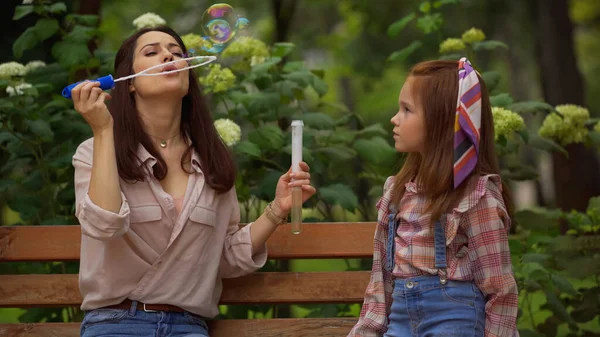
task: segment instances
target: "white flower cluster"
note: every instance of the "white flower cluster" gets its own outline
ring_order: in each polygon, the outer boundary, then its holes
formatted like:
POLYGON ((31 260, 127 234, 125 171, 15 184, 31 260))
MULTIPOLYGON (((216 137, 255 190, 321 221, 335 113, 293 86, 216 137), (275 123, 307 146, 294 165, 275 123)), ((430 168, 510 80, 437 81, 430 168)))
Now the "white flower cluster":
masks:
POLYGON ((214 125, 219 135, 223 141, 227 146, 232 146, 236 144, 240 141, 241 137, 241 130, 240 126, 236 124, 236 123, 229 119, 219 119, 214 122, 214 125))
POLYGON ((32 88, 32 85, 28 83, 22 83, 18 85, 13 87, 14 86, 7 86, 6 91, 9 95, 10 96, 17 96, 24 95, 24 90, 27 89, 32 88))
POLYGON ((156 14, 151 12, 150 12, 140 15, 140 16, 134 20, 133 21, 133 25, 138 29, 146 28, 150 28, 166 24, 166 22, 163 18, 156 14))
POLYGON ((9 78, 15 76, 23 76, 25 75, 27 71, 26 67, 22 64, 17 62, 6 62, 8 63, 4 63, 0 64, 0 78, 9 78))
POLYGON ((26 65, 13 61, 0 64, 0 78, 7 79, 16 76, 24 76, 32 70, 37 68, 47 66, 43 61, 36 60, 30 62, 26 65))

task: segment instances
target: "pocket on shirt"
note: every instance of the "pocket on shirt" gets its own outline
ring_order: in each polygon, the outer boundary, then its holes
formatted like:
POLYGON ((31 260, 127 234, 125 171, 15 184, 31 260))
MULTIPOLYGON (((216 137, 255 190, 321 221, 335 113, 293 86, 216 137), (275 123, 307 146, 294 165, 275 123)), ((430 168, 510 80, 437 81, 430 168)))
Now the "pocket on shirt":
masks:
POLYGON ((138 206, 130 206, 130 223, 143 223, 147 222, 158 221, 162 219, 162 210, 160 205, 140 205, 138 206))
POLYGON ((179 247, 181 251, 179 259, 194 265, 200 264, 208 260, 207 254, 211 246, 216 244, 214 238, 216 230, 215 228, 217 219, 216 211, 200 206, 195 206, 190 214, 189 219, 183 231, 179 247))
POLYGON ((211 228, 215 228, 216 218, 216 211, 200 206, 196 206, 192 211, 189 218, 191 222, 195 224, 207 226, 211 228))

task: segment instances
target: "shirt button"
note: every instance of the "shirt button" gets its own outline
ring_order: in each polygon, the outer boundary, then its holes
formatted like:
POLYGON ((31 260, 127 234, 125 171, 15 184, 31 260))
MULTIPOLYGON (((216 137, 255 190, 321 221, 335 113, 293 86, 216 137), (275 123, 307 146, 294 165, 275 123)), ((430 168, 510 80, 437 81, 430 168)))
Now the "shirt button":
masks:
POLYGON ((414 283, 412 281, 408 281, 406 284, 406 286, 408 289, 412 289, 414 287, 414 283))

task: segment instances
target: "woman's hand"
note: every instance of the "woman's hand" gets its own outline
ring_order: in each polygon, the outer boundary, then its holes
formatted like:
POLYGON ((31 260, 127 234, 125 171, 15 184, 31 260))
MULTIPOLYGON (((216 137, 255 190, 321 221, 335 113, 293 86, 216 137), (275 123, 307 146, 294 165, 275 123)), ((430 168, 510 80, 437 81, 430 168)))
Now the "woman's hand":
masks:
POLYGON ((75 109, 78 111, 90 126, 94 134, 105 130, 113 125, 113 119, 105 103, 105 99, 110 99, 110 96, 101 89, 99 81, 85 81, 75 86, 71 91, 75 109))
POLYGON ((292 207, 292 189, 295 187, 300 187, 302 191, 302 204, 316 193, 316 189, 310 185, 310 167, 304 162, 300 162, 300 172, 292 173, 291 167, 286 174, 282 175, 278 181, 276 188, 275 199, 272 205, 274 213, 282 218, 287 218, 288 215, 292 207))

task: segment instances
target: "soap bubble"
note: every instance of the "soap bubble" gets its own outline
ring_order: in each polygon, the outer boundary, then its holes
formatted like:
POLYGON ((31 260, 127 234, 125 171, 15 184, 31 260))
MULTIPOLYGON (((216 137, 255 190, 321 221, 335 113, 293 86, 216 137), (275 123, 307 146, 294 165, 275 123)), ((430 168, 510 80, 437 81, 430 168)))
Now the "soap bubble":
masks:
POLYGON ((224 44, 230 41, 235 33, 235 27, 236 19, 234 15, 233 8, 227 4, 216 4, 209 7, 204 13, 201 21, 205 36, 212 42, 216 44, 224 44))
POLYGON ((234 37, 239 30, 242 30, 247 28, 249 24, 249 20, 245 18, 239 18, 235 15, 233 7, 227 4, 221 3, 210 6, 204 13, 201 20, 203 32, 205 36, 203 38, 207 43, 201 47, 203 50, 210 53, 220 53, 225 47, 234 37))

